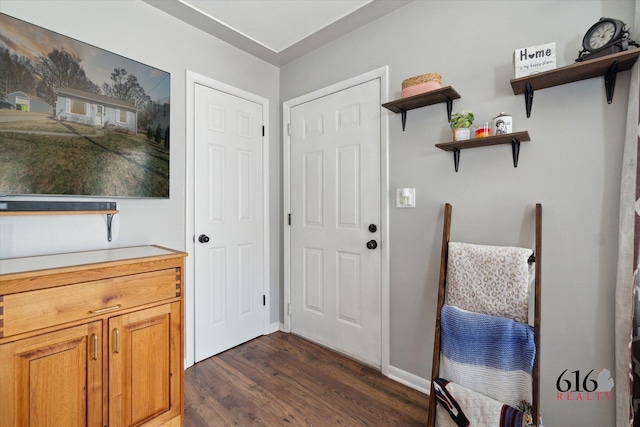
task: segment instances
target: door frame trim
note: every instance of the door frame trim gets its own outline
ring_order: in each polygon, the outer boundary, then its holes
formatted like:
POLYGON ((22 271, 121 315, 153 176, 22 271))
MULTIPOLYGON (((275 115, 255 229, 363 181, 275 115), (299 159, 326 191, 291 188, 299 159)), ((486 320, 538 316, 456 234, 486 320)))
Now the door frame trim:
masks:
MULTIPOLYGON (((283 107, 283 217, 283 238, 284 242, 283 263, 284 267, 283 324, 283 329, 286 333, 291 331, 291 320, 288 310, 291 299, 291 279, 290 275, 291 263, 291 240, 290 227, 288 223, 288 214, 291 208, 290 199, 290 137, 287 131, 291 115, 291 109, 296 106, 333 93, 376 79, 380 79, 380 91, 381 103, 385 103, 388 98, 388 66, 379 68, 284 102, 283 107)), ((380 105, 380 187, 381 215, 380 234, 381 264, 381 311, 380 315, 381 327, 381 371, 384 375, 389 376, 390 340, 390 279, 389 210, 390 206, 389 187, 389 134, 388 129, 389 115, 380 105)))
POLYGON ((263 278, 263 293, 265 297, 265 303, 263 317, 263 335, 270 334, 270 261, 269 214, 269 133, 268 129, 269 121, 269 100, 262 97, 186 69, 186 168, 185 239, 185 248, 189 254, 185 260, 185 276, 186 288, 184 317, 185 321, 185 368, 193 365, 195 361, 195 251, 195 150, 194 144, 195 136, 195 85, 199 84, 262 105, 262 122, 266 129, 263 139, 263 231, 264 235, 263 252, 263 278))

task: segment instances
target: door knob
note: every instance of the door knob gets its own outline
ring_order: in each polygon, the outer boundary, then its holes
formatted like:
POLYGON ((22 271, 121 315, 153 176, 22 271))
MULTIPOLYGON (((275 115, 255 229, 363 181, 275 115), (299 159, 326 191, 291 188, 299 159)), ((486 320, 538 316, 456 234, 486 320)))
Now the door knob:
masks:
POLYGON ((375 233, 377 230, 377 226, 374 224, 370 224, 368 228, 371 233, 375 233))
POLYGON ((203 234, 202 234, 198 237, 198 241, 201 243, 208 243, 210 239, 209 238, 207 235, 203 234))
POLYGON ((372 250, 377 248, 377 243, 375 240, 371 240, 365 244, 367 248, 372 250))

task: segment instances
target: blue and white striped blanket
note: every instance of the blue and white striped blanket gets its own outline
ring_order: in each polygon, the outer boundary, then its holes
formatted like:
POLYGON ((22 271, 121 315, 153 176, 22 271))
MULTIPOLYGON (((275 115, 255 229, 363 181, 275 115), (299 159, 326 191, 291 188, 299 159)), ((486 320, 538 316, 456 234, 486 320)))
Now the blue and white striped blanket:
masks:
POLYGON ((469 312, 453 306, 443 305, 441 313, 441 354, 440 377, 517 408, 521 401, 532 402, 532 371, 536 352, 532 327, 528 324, 517 322, 507 318, 469 312))

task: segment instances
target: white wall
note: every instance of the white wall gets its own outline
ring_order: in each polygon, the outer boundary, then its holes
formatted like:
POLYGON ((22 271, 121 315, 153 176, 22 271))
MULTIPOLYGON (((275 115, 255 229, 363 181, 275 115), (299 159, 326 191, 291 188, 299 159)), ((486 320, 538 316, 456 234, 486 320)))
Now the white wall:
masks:
POLYGON ((462 151, 459 173, 455 173, 451 154, 435 148, 434 144, 451 140, 443 103, 408 112, 406 133, 401 130, 400 115, 390 113, 390 198, 399 187, 416 187, 417 203, 416 209, 391 209, 391 334, 390 365, 427 379, 430 375, 444 203, 453 204, 452 240, 491 244, 533 246, 534 203, 543 204, 543 238, 541 391, 543 420, 547 426, 614 426, 614 401, 556 401, 556 380, 563 370, 580 370, 584 377, 590 369, 614 371, 613 330, 619 187, 629 73, 619 73, 613 104, 606 103, 603 79, 598 78, 539 91, 534 96, 532 117, 527 120, 522 95, 514 96, 509 81, 513 75, 512 56, 514 49, 556 41, 559 67, 575 62, 585 31, 602 16, 614 17, 633 24, 635 1, 417 1, 281 68, 281 99, 285 101, 370 70, 389 65, 391 100, 399 98, 403 79, 428 72, 440 72, 444 85, 452 85, 462 96, 452 104, 454 111, 473 109, 478 120, 488 120, 503 111, 513 114, 515 130, 529 130, 531 142, 522 142, 519 167, 513 168, 510 145, 462 151))
MULTIPOLYGON (((192 141, 186 141, 185 94, 186 69, 268 99, 270 121, 267 125, 270 141, 270 170, 278 171, 280 167, 278 92, 279 94, 279 69, 237 49, 158 10, 143 2, 129 0, 53 1, 4 0, 0 4, 1 12, 171 73, 171 129, 170 200, 116 199, 120 213, 114 218, 114 240, 109 244, 106 235, 106 217, 102 215, 0 217, 0 258, 7 258, 64 252, 156 244, 193 253, 194 247, 191 236, 185 236, 187 199, 186 174, 191 171, 187 169, 186 146, 192 141)), ((271 321, 276 323, 279 318, 280 237, 279 224, 276 219, 271 228, 271 275, 270 279, 271 321)), ((189 267, 193 261, 191 256, 187 260, 187 360, 192 353, 193 345, 189 340, 193 331, 191 317, 193 278, 189 267)), ((270 181, 270 217, 278 219, 280 214, 280 182, 273 177, 270 181)))

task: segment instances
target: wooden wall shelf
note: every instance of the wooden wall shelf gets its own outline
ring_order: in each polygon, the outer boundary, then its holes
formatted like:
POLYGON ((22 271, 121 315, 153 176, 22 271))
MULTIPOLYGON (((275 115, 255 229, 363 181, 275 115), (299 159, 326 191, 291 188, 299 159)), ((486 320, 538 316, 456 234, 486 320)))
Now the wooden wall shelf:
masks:
POLYGON ((522 141, 530 141, 529 133, 526 131, 521 131, 508 134, 492 136, 483 138, 477 138, 459 141, 454 141, 443 143, 435 144, 435 146, 443 150, 453 152, 455 171, 457 172, 459 167, 460 151, 463 149, 474 148, 511 143, 514 167, 517 167, 519 155, 520 143, 522 141))
POLYGON ((580 62, 548 71, 510 80, 514 95, 525 93, 526 117, 530 117, 533 95, 534 91, 596 77, 604 76, 608 104, 612 102, 616 76, 617 72, 625 71, 631 69, 640 54, 640 48, 633 48, 628 50, 594 59, 580 62))
POLYGON ((405 130, 406 122, 406 115, 408 110, 419 108, 430 105, 441 103, 446 103, 448 121, 451 116, 453 98, 459 100, 460 96, 457 91, 450 86, 442 88, 405 98, 400 99, 382 104, 382 106, 393 112, 402 114, 402 129, 405 130))
POLYGON ((116 202, 65 202, 21 201, 0 201, 0 216, 16 216, 39 215, 62 215, 95 214, 106 214, 107 218, 107 233, 108 241, 112 242, 112 221, 115 214, 119 213, 116 202))
POLYGON ((119 213, 119 210, 88 210, 84 211, 0 211, 0 216, 17 216, 40 215, 67 215, 86 214, 84 215, 93 214, 115 214, 119 213))

